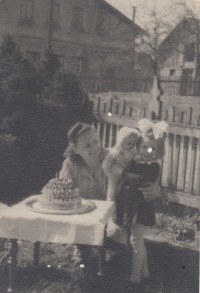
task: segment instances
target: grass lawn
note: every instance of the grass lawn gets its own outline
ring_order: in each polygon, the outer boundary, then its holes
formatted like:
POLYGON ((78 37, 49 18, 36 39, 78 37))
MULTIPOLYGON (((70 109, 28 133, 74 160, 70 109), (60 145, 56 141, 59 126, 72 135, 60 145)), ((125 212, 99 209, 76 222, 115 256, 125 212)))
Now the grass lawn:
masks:
MULTIPOLYGON (((68 292, 77 293, 123 293, 134 292, 130 284, 125 281, 125 277, 129 274, 124 260, 124 256, 120 251, 112 252, 107 251, 106 277, 97 277, 96 275, 98 268, 98 253, 96 248, 93 249, 92 262, 93 267, 92 272, 93 274, 91 280, 85 280, 83 277, 83 270, 80 266, 80 254, 75 250, 75 246, 54 244, 41 244, 40 255, 40 265, 39 269, 34 268, 32 264, 33 247, 32 243, 24 241, 19 243, 16 293, 64 293, 68 292)), ((159 293, 198 293, 198 252, 186 249, 175 248, 165 244, 158 244, 147 242, 148 255, 149 259, 149 268, 152 277, 148 284, 144 285, 144 292, 159 293)), ((0 292, 5 293, 8 285, 7 268, 5 262, 1 269, 0 292)))

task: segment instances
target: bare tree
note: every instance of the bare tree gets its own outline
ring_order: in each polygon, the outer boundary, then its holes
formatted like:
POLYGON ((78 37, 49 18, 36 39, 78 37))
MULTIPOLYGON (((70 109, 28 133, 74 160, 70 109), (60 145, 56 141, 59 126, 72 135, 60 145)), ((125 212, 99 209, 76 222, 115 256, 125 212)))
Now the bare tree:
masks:
POLYGON ((169 33, 172 29, 172 26, 169 21, 169 18, 167 18, 167 15, 164 16, 160 14, 156 8, 152 8, 154 9, 149 10, 148 16, 146 17, 147 21, 144 27, 145 31, 146 31, 146 35, 139 35, 136 41, 136 48, 135 48, 137 52, 142 52, 148 54, 150 59, 153 64, 154 71, 154 75, 158 75, 159 73, 160 61, 159 50, 159 46, 163 40, 169 33))

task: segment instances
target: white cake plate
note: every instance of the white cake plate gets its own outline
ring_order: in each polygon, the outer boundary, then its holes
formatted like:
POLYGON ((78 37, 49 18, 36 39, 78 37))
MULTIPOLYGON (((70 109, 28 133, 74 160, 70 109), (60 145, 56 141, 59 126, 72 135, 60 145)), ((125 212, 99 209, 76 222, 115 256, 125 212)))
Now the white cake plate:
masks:
POLYGON ((33 199, 26 202, 27 207, 31 210, 35 212, 46 214, 59 215, 71 215, 85 213, 92 211, 96 206, 95 203, 89 200, 86 200, 82 199, 82 203, 80 208, 71 210, 64 210, 46 209, 41 207, 38 202, 38 199, 33 199))

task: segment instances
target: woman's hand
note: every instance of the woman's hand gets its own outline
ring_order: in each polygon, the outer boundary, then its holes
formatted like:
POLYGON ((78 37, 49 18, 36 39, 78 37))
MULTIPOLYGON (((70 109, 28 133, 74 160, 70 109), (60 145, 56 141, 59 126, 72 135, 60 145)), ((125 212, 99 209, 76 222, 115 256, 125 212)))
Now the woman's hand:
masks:
POLYGON ((114 201, 114 198, 108 197, 107 195, 106 201, 114 201))
POLYGON ((112 219, 110 220, 109 220, 106 231, 107 235, 107 237, 112 238, 117 241, 120 240, 120 227, 114 223, 112 219))
POLYGON ((128 184, 132 185, 136 187, 139 185, 141 178, 141 176, 140 175, 129 172, 127 170, 124 170, 123 174, 122 172, 122 179, 128 184))
POLYGON ((160 195, 160 187, 157 183, 147 182, 143 187, 139 188, 137 188, 143 192, 143 195, 146 201, 149 202, 160 195))

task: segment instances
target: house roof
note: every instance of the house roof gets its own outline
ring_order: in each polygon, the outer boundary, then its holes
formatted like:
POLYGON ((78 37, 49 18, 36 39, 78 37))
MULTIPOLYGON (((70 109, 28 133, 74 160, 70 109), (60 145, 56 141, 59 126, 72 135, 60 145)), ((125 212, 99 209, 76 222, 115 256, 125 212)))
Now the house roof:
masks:
POLYGON ((119 10, 115 7, 109 3, 107 2, 109 1, 103 0, 96 0, 97 2, 106 8, 118 17, 125 23, 129 25, 134 29, 137 30, 138 34, 146 34, 146 31, 139 26, 126 16, 119 10))
POLYGON ((200 25, 200 20, 196 20, 192 18, 183 18, 168 35, 162 42, 159 46, 159 51, 160 57, 162 61, 166 60, 171 52, 181 44, 188 44, 190 41, 190 36, 195 35, 196 28, 195 27, 196 25, 200 25))
MULTIPOLYGON (((162 42, 159 47, 160 47, 160 49, 168 43, 174 42, 179 43, 181 38, 181 36, 183 33, 185 37, 187 33, 188 34, 191 34, 189 35, 195 34, 195 22, 200 25, 200 20, 196 20, 192 18, 186 18, 182 19, 168 35, 162 42)), ((187 42, 187 38, 185 41, 187 42)))

